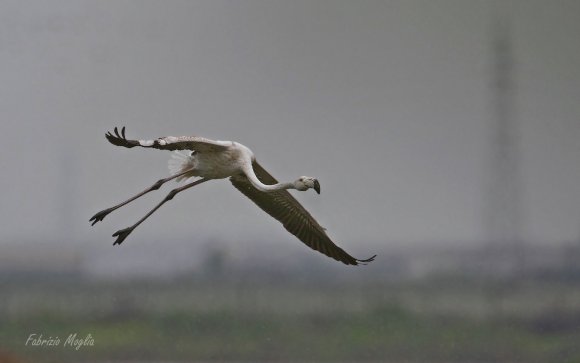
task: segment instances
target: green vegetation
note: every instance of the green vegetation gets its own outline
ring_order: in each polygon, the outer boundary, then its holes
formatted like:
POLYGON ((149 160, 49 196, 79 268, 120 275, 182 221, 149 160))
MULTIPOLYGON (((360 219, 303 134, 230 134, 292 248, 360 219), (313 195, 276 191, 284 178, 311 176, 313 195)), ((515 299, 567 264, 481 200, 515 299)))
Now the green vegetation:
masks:
POLYGON ((505 362, 523 361, 530 362, 580 362, 580 318, 575 286, 562 286, 562 291, 571 291, 554 309, 540 303, 548 287, 534 284, 499 294, 497 288, 492 295, 472 284, 439 282, 346 287, 342 289, 315 285, 290 284, 285 287, 264 283, 254 285, 225 283, 206 284, 193 281, 181 281, 171 283, 112 285, 81 283, 52 284, 48 287, 24 288, 22 284, 5 284, 0 294, 3 299, 0 321, 0 350, 8 350, 32 362, 72 362, 110 360, 178 361, 339 361, 448 362, 484 361, 505 362), (59 347, 40 347, 24 346, 31 333, 61 338, 59 347), (81 337, 91 334, 95 345, 79 348, 63 347, 63 342, 71 332, 81 337), (538 299, 527 299, 536 291, 538 299))

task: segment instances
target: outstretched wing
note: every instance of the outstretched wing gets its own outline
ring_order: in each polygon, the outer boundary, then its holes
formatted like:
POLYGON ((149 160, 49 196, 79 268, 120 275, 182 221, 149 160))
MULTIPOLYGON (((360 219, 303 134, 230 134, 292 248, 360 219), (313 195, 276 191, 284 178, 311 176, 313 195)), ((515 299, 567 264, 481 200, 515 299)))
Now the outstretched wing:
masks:
POLYGON ((229 142, 218 141, 196 136, 180 136, 176 137, 172 136, 161 137, 154 140, 128 140, 125 136, 125 127, 122 128, 120 133, 116 126, 113 133, 109 132, 105 135, 108 141, 114 145, 130 148, 137 146, 166 150, 195 150, 199 152, 214 152, 226 150, 229 146, 229 142))
MULTIPOLYGON (((286 230, 287 230, 308 246, 336 260, 348 265, 357 265, 361 263, 369 262, 373 260, 375 256, 365 260, 359 260, 353 257, 335 244, 326 233, 324 229, 312 216, 287 190, 283 190, 271 192, 264 192, 260 191, 254 187, 244 174, 240 174, 231 177, 230 180, 234 186, 250 199, 263 210, 282 223, 286 230)), ((254 160, 253 165, 254 172, 262 183, 267 184, 274 184, 279 182, 273 177, 254 160)))

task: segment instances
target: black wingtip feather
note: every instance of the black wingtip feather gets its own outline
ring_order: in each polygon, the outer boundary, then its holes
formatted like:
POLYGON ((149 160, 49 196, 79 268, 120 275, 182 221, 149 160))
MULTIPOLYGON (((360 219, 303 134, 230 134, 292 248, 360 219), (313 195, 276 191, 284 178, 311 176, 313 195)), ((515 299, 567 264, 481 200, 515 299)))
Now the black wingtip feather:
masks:
POLYGON ((127 140, 125 134, 125 127, 123 127, 119 133, 119 128, 115 127, 112 133, 111 130, 105 134, 107 140, 114 145, 119 146, 130 148, 137 146, 139 146, 139 142, 135 140, 127 140))
POLYGON ((371 257, 367 259, 362 260, 356 259, 357 264, 364 265, 365 265, 373 261, 374 261, 377 256, 376 254, 371 257))

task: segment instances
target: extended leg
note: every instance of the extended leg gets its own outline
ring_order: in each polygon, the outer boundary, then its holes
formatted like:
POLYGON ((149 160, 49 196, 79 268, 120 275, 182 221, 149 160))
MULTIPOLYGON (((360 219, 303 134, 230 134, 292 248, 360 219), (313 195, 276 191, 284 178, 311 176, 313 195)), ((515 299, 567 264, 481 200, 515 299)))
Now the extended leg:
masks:
POLYGON ((95 214, 89 221, 94 225, 98 222, 103 220, 109 213, 123 206, 144 195, 154 190, 158 189, 165 183, 169 181, 184 175, 192 171, 188 170, 181 173, 173 175, 167 178, 161 179, 159 180, 150 187, 146 189, 140 193, 129 199, 119 204, 101 211, 95 214))
POLYGON ((124 229, 115 232, 112 236, 118 238, 112 245, 121 244, 126 237, 139 225, 144 221, 166 202, 172 199, 178 193, 194 186, 202 183, 210 179, 203 178, 190 183, 178 188, 171 190, 165 198, 157 205, 142 218, 133 225, 124 229))

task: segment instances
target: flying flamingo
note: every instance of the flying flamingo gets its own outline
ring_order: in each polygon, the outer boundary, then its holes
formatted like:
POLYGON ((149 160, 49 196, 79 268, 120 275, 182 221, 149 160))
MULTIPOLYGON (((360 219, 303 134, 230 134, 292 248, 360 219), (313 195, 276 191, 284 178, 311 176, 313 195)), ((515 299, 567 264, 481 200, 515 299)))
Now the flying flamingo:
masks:
POLYGON ((159 188, 165 183, 174 179, 178 181, 194 177, 201 177, 192 182, 171 190, 163 200, 132 226, 114 232, 113 237, 117 237, 113 245, 121 244, 133 230, 165 203, 170 200, 178 193, 209 180, 229 178, 233 186, 249 198, 259 207, 283 224, 286 229, 309 247, 347 265, 358 265, 373 261, 376 255, 364 260, 356 259, 339 247, 330 239, 325 230, 312 216, 286 189, 295 189, 301 191, 313 189, 320 195, 320 184, 316 178, 303 176, 292 182, 280 183, 257 162, 253 153, 249 148, 237 142, 212 140, 196 136, 163 137, 152 140, 128 140, 125 136, 125 126, 120 133, 116 127, 113 133, 109 132, 105 135, 108 141, 114 145, 129 148, 136 146, 176 151, 169 165, 172 175, 158 181, 137 195, 117 205, 99 212, 90 219, 93 225, 102 220, 111 212, 148 193, 159 188), (176 150, 187 150, 186 154, 176 150))

